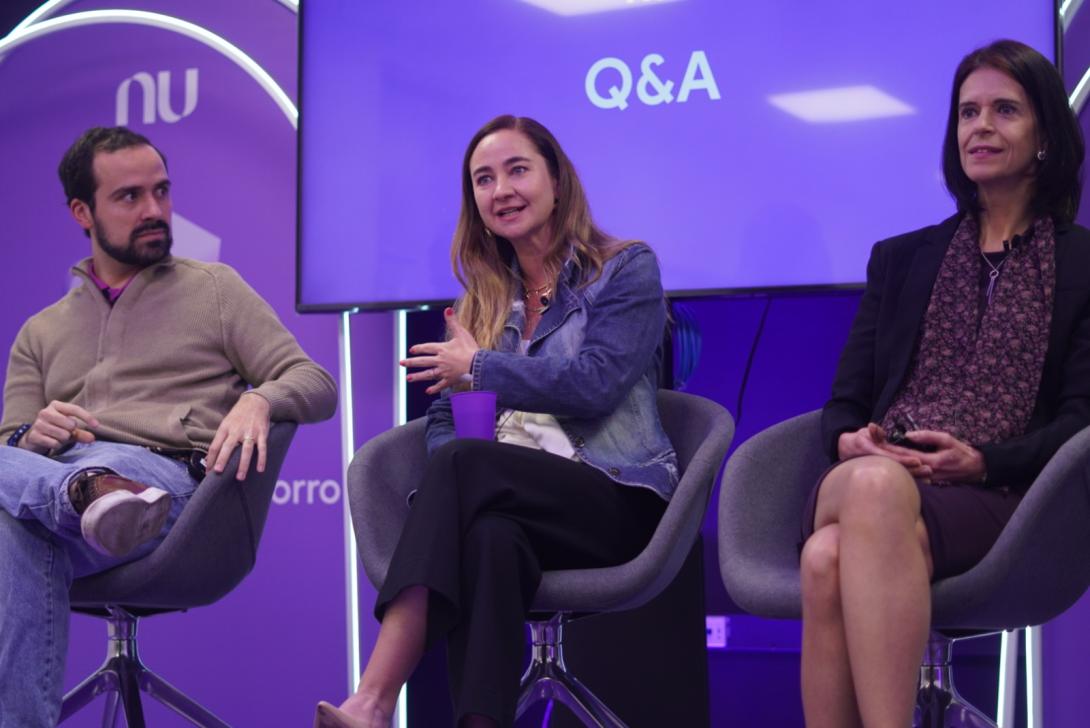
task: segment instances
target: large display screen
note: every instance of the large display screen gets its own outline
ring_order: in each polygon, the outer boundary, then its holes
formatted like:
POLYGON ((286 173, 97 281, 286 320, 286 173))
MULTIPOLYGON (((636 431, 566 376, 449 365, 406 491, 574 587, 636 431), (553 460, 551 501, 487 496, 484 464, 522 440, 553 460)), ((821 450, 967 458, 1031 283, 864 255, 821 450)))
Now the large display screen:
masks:
POLYGON ((600 226, 618 238, 647 240, 659 254, 666 288, 673 293, 852 283, 863 280, 869 247, 878 239, 936 222, 955 209, 941 181, 940 152, 954 69, 967 51, 998 38, 1015 37, 1054 59, 1055 9, 1052 0, 917 0, 887 4, 866 0, 495 0, 368 2, 301 2, 301 134, 298 302, 300 310, 328 310, 356 306, 397 308, 452 299, 461 292, 451 273, 449 249, 460 203, 460 164, 469 139, 488 119, 503 113, 531 116, 551 129, 575 163, 600 226))

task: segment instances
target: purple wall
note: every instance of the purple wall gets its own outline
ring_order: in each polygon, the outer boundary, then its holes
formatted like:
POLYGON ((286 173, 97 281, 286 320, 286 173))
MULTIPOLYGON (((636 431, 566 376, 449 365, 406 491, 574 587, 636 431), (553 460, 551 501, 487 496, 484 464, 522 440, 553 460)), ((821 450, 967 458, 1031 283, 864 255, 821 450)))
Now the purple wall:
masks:
MULTIPOLYGON (((145 120, 140 82, 130 84, 128 125, 151 138, 167 155, 174 186, 176 252, 182 255, 223 261, 235 267, 270 302, 310 355, 337 376, 337 317, 302 316, 294 312, 296 134, 291 122, 254 80, 219 53, 189 38, 160 29, 127 25, 100 25, 61 31, 17 47, 0 62, 0 129, 4 162, 0 169, 8 280, 0 290, 0 340, 8 347, 23 319, 65 294, 71 264, 89 253, 88 241, 68 215, 55 171, 63 151, 87 126, 118 124, 117 90, 124 80, 145 72, 160 85, 160 72, 170 73, 169 110, 145 120), (196 92, 187 99, 184 78, 196 74, 196 92)), ((340 427, 336 419, 301 429, 282 470, 256 568, 237 590, 212 607, 147 619, 141 626, 141 650, 147 663, 234 725, 308 725, 318 698, 340 699, 347 691, 340 427)), ((211 0, 147 0, 126 5, 180 17, 221 34, 261 63, 293 99, 296 94, 296 15, 274 0, 240 0, 227 4, 211 0)), ((66 683, 69 687, 102 663, 106 631, 99 620, 75 615, 66 683)), ((358 355, 387 361, 392 355, 389 314, 353 320, 358 355)), ((361 440, 391 425, 391 406, 360 406, 356 432, 361 440)), ((363 403, 390 401, 391 365, 381 364, 382 377, 360 376, 363 403)), ((183 725, 181 719, 146 701, 150 725, 183 725)), ((116 6, 115 1, 69 3, 64 13, 116 6)), ((99 725, 97 710, 87 710, 67 725, 99 725)))

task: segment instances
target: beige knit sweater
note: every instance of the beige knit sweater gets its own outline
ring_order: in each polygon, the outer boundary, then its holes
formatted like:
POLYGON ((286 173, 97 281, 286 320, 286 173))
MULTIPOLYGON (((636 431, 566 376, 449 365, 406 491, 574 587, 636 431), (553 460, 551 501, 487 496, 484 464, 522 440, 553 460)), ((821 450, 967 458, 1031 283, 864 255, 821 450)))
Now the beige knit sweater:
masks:
POLYGON ((1 444, 23 423, 33 422, 39 411, 53 400, 79 404, 97 417, 101 426, 92 430, 99 439, 144 445, 207 449, 223 417, 249 385, 269 402, 272 421, 313 422, 331 417, 336 407, 336 386, 330 375, 307 356, 267 303, 227 265, 171 257, 138 273, 112 308, 88 275, 89 258, 72 269, 85 283, 25 322, 12 347, 4 390, 1 444))

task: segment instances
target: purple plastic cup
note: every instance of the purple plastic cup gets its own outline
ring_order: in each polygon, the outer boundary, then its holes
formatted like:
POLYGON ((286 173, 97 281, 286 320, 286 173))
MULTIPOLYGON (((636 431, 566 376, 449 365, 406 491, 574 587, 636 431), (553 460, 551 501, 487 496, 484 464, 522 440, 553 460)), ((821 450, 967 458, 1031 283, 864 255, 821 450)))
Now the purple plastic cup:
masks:
POLYGON ((451 402, 454 420, 456 437, 491 440, 495 438, 496 416, 496 395, 494 391, 477 390, 461 392, 451 395, 451 402))

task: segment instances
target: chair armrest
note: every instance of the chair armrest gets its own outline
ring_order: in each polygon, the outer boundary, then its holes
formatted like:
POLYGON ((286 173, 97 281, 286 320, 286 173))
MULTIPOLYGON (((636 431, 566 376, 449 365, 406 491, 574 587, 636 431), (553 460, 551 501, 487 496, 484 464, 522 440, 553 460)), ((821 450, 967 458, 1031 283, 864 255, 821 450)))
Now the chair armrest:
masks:
POLYGON ((255 565, 257 549, 278 475, 297 427, 295 422, 277 422, 269 433, 266 470, 259 474, 254 467, 242 483, 235 478, 241 449, 237 447, 223 473, 208 473, 200 483, 161 545, 144 558, 75 581, 70 591, 73 605, 118 604, 134 607, 176 609, 207 605, 216 601, 234 588, 255 565))
POLYGON ((710 495, 734 433, 734 422, 728 411, 719 404, 705 398, 679 392, 659 391, 658 400, 662 423, 677 453, 683 472, 677 488, 647 546, 635 558, 621 565, 594 569, 566 569, 545 572, 533 602, 533 610, 541 612, 569 611, 584 612, 619 611, 639 607, 661 593, 675 578, 695 542, 705 515, 710 495))
POLYGON ((727 462, 720 491, 719 512, 719 555, 721 575, 729 596, 742 608, 757 615, 780 618, 798 618, 801 613, 798 553, 803 508, 818 476, 829 464, 822 447, 820 435, 820 411, 811 411, 775 425, 757 434, 738 447, 727 462))
POLYGON ((1076 434, 1058 450, 1031 486, 995 544, 983 560, 966 573, 933 584, 933 623, 938 626, 990 629, 1039 624, 1057 616, 1077 601, 1090 584, 1090 472, 1090 427, 1076 434))
POLYGON ((367 442, 358 450, 349 466, 346 491, 361 562, 370 581, 377 588, 381 587, 409 511, 407 500, 409 493, 421 483, 428 458, 424 436, 425 418, 418 418, 406 424, 381 433, 367 442))

